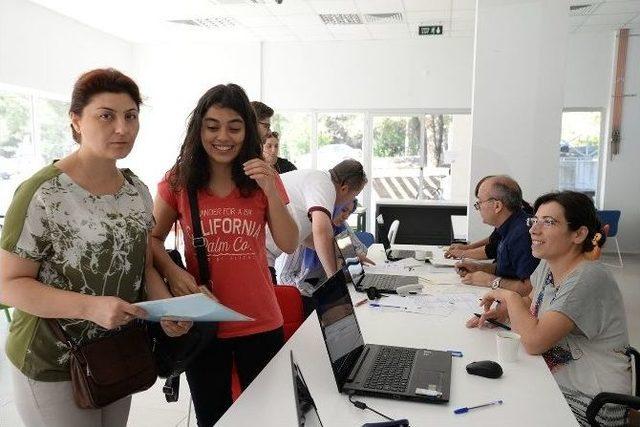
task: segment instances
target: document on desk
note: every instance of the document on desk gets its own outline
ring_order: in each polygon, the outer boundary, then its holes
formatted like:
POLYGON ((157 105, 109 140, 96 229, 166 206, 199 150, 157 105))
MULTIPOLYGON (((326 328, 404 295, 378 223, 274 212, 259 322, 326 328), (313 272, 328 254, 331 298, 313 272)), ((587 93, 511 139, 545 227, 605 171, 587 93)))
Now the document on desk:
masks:
POLYGON ((380 300, 379 305, 384 308, 386 306, 410 312, 428 315, 448 316, 455 310, 459 310, 472 311, 478 308, 478 296, 471 293, 442 293, 444 294, 430 295, 426 294, 412 295, 407 296, 389 295, 385 298, 380 300))
POLYGON ((147 311, 148 315, 147 320, 154 321, 158 321, 163 317, 168 317, 185 320, 198 321, 253 321, 253 319, 235 311, 227 307, 203 294, 199 293, 189 295, 158 300, 140 302, 135 304, 147 311))

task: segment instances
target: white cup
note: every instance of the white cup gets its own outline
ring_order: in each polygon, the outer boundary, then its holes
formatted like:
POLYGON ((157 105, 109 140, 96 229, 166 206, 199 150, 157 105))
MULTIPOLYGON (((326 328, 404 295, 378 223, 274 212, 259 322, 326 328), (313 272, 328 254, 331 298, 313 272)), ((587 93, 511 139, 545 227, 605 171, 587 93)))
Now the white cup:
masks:
POLYGON ((516 333, 508 331, 498 331, 496 334, 497 349, 498 357, 502 362, 513 362, 518 360, 518 355, 520 344, 521 336, 516 333))

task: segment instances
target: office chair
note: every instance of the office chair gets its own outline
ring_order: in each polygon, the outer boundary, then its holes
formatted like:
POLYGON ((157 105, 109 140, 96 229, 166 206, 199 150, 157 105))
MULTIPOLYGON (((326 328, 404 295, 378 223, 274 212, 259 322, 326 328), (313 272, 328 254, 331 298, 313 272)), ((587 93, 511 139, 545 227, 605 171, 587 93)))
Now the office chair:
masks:
POLYGON ((395 241, 398 231, 400 223, 400 221, 396 219, 391 224, 389 228, 388 235, 389 244, 394 246, 395 241))
POLYGON ((606 238, 611 238, 615 243, 619 261, 619 265, 611 264, 606 264, 608 265, 621 268, 623 267, 623 263, 620 250, 619 245, 617 238, 618 226, 621 214, 621 210, 600 210, 596 212, 600 221, 603 225, 608 224, 609 226, 609 231, 606 238))
POLYGON ((355 234, 356 236, 367 248, 371 246, 375 241, 373 234, 363 231, 356 231, 355 234))
POLYGON ((595 396, 587 408, 586 413, 587 420, 590 425, 596 427, 600 426, 596 419, 598 413, 604 405, 609 403, 626 406, 634 410, 640 410, 640 355, 635 348, 629 347, 625 353, 632 359, 632 387, 633 395, 629 395, 617 393, 602 392, 595 396))

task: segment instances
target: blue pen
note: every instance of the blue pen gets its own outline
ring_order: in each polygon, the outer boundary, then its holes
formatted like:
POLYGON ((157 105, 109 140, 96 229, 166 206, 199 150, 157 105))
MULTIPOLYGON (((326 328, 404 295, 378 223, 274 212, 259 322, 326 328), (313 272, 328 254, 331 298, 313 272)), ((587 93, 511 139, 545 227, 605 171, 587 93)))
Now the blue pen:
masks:
POLYGON ((462 407, 454 410, 454 414, 463 414, 468 412, 473 409, 495 405, 499 405, 503 404, 503 400, 497 400, 488 403, 470 407, 462 407))
POLYGON ((407 307, 391 305, 387 305, 375 303, 370 303, 369 305, 372 307, 384 307, 391 308, 408 309, 407 307))

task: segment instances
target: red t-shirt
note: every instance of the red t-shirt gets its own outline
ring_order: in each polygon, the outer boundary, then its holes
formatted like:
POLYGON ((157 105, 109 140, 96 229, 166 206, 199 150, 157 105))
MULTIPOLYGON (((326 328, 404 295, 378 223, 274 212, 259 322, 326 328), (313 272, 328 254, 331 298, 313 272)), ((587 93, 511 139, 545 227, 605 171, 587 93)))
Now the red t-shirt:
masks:
MULTIPOLYGON (((267 198, 260 188, 248 197, 242 197, 237 187, 226 197, 218 197, 203 189, 198 192, 198 203, 203 236, 206 241, 210 274, 213 284, 213 294, 225 305, 256 320, 248 322, 223 322, 219 324, 218 337, 225 338, 244 336, 273 330, 283 325, 283 318, 276 298, 267 264, 265 245, 265 224, 267 220, 268 204, 267 198)), ((197 258, 193 241, 193 232, 187 191, 172 191, 166 176, 158 186, 158 195, 169 205, 178 212, 178 219, 184 233, 187 270, 198 280, 197 258)), ((286 192, 277 174, 276 185, 284 202, 288 203, 286 192)))

